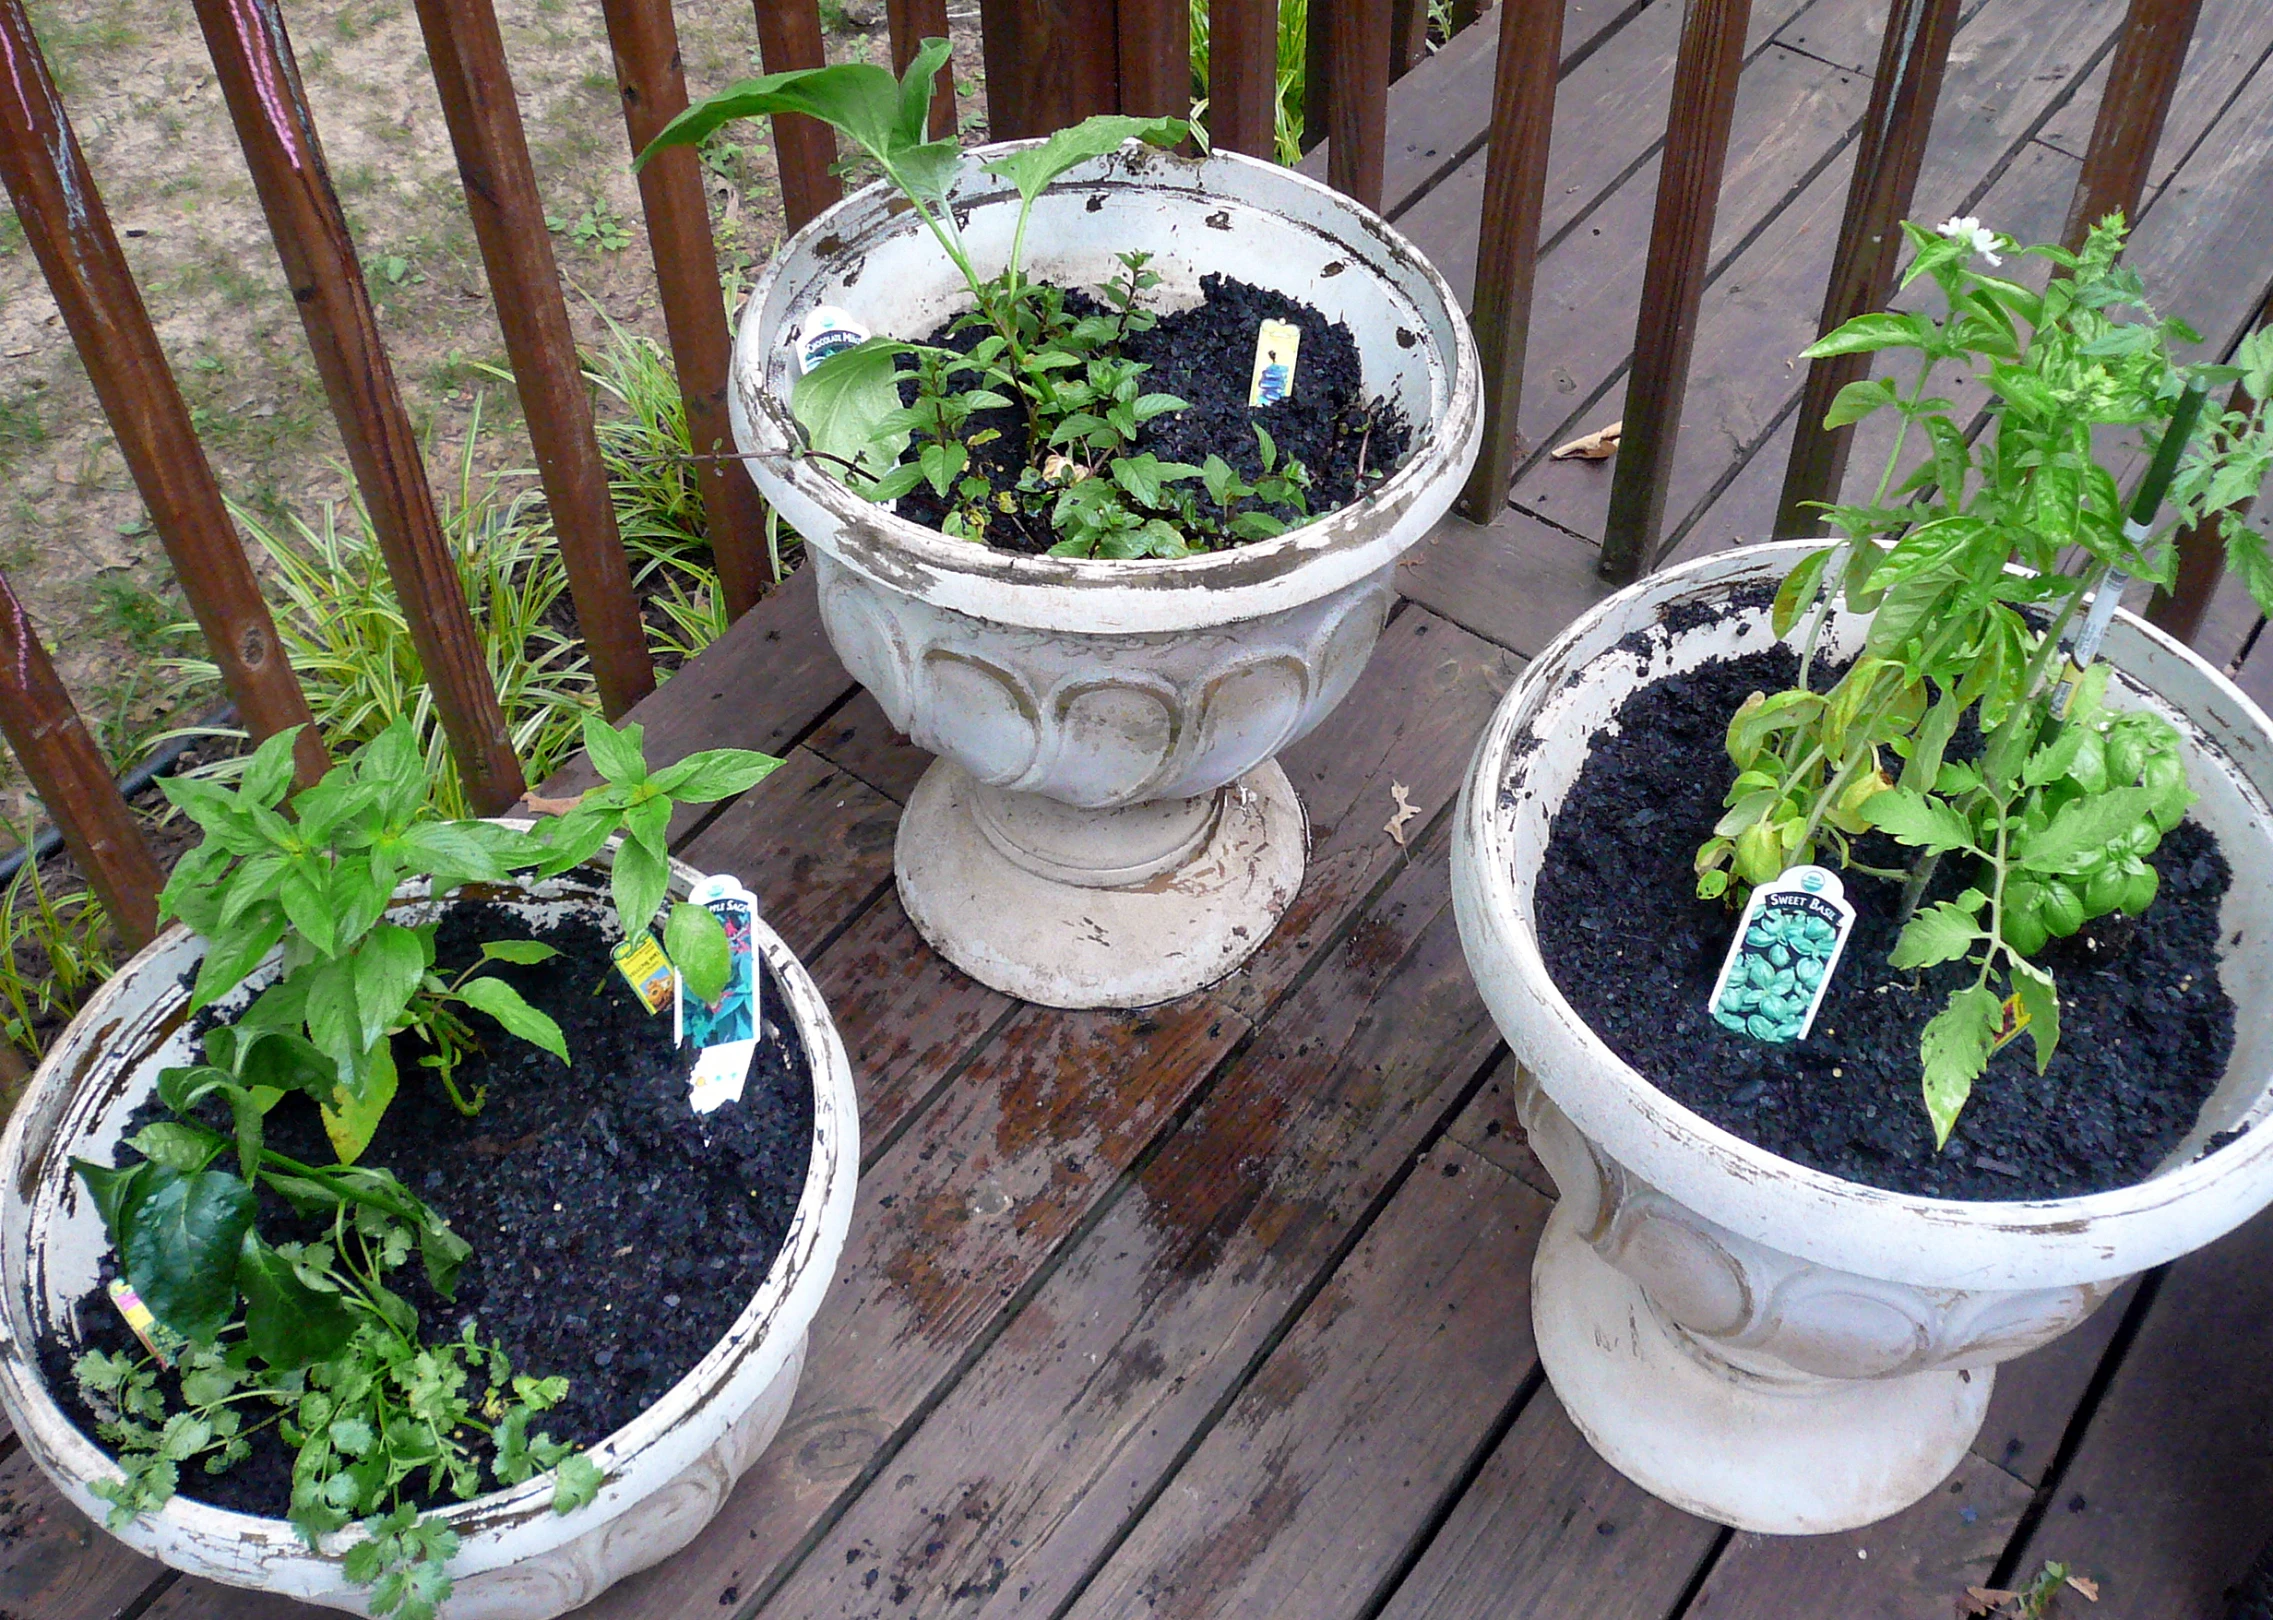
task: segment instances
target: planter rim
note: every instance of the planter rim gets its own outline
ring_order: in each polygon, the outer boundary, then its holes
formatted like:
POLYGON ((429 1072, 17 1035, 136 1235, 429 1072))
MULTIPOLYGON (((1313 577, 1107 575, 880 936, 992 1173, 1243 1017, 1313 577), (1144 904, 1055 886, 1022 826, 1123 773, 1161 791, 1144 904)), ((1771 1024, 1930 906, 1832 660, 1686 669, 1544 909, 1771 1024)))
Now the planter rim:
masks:
MULTIPOLYGON (((1975 1201, 1906 1194, 1864 1185, 1784 1159, 1713 1123, 1663 1092, 1612 1050, 1566 999, 1545 967, 1531 922, 1517 906, 1513 816, 1500 807, 1503 790, 1523 790, 1525 762, 1511 756, 1541 706, 1592 662, 1579 653, 1596 630, 1643 596, 1670 596, 1669 585, 1725 589, 1778 582, 1793 561, 1826 541, 1768 542, 1711 555, 1662 571, 1604 600, 1571 624, 1529 667, 1499 707, 1478 746, 1461 798, 1455 886, 1463 938, 1484 983, 1497 977, 1516 990, 1493 998, 1495 1012, 1523 1061, 1587 1137, 1654 1186, 1744 1236, 1825 1265, 1853 1269, 1859 1242, 1868 1242, 1875 1273, 1926 1287, 2047 1286, 2128 1275, 2201 1246, 2273 1201, 2273 1119, 2260 1102, 2238 1138, 2123 1188, 2054 1199, 1975 1201), (1907 1243, 1886 1238, 1890 1219, 1911 1234, 1907 1243), (1504 1010, 1520 996, 1519 1020, 1504 1010)), ((2158 654, 2187 664, 2273 752, 2273 723, 2246 695, 2184 644, 2125 612, 2121 624, 2158 654)))
MULTIPOLYGON (((1175 631, 1225 623, 1312 599, 1384 566, 1426 533, 1442 506, 1418 522, 1399 522, 1449 482, 1455 491, 1475 458, 1482 431, 1480 371, 1475 345, 1456 292, 1411 242, 1377 214, 1306 175, 1241 154, 1221 150, 1199 159, 1150 148, 1128 148, 1071 169, 1037 203, 1037 228, 1053 193, 1146 190, 1189 193, 1232 208, 1271 213, 1287 224, 1326 238, 1386 281, 1391 273, 1407 278, 1423 318, 1451 340, 1436 346, 1431 376, 1441 373, 1441 405, 1414 420, 1415 442, 1403 467, 1359 500, 1277 538, 1178 559, 1105 560, 1028 555, 952 538, 865 500, 794 451, 803 443, 785 400, 765 383, 773 349, 759 329, 791 270, 897 232, 925 230, 886 180, 875 181, 824 210, 780 246, 752 286, 739 318, 729 397, 736 444, 754 478, 780 486, 834 521, 806 532, 806 539, 861 573, 916 594, 984 600, 986 617, 1039 628, 1066 629, 1061 592, 1069 587, 1123 630, 1175 631)), ((951 195, 962 211, 1016 199, 1015 188, 980 169, 982 162, 1040 141, 1014 141, 968 149, 951 195)))
MULTIPOLYGON (((849 1221, 858 1169, 858 1107, 848 1058, 817 987, 795 955, 760 915, 752 915, 752 944, 771 967, 806 1054, 814 1113, 806 1176, 782 1242, 766 1274, 727 1330, 662 1396, 624 1425, 585 1450, 605 1477, 594 1501, 565 1516, 551 1512, 552 1472, 428 1512, 458 1531, 463 1541, 452 1571, 461 1579, 531 1558, 609 1524, 671 1478, 671 1470, 628 1484, 661 1441, 697 1424, 723 1434, 737 1415, 721 1400, 731 1383, 762 1389, 796 1347, 833 1276, 835 1249, 849 1221)), ((62 1411, 40 1370, 36 1351, 19 1329, 21 1277, 11 1276, 0 1305, 0 1402, 44 1469, 69 1484, 72 1502, 100 1520, 105 1505, 84 1493, 85 1481, 118 1475, 113 1459, 62 1411)), ((60 1129, 71 1095, 103 1059, 101 1043, 131 1011, 135 962, 196 942, 192 932, 177 921, 112 976, 51 1050, 0 1137, 0 1162, 36 1187, 24 1158, 30 1129, 60 1129), (62 1093, 53 1107, 30 1106, 50 1084, 62 1093)), ((333 1557, 365 1537, 358 1523, 326 1536, 323 1555, 311 1554, 287 1520, 225 1509, 178 1494, 163 1507, 108 1533, 146 1552, 187 1543, 248 1542, 267 1545, 272 1562, 333 1557)), ((672 892, 682 894, 705 874, 673 858, 672 892)), ((585 866, 604 870, 620 835, 585 866)), ((491 819, 525 830, 531 819, 508 816, 491 819)), ((604 906, 604 889, 579 898, 604 906)), ((304 1596, 288 1583, 273 1589, 304 1596)))

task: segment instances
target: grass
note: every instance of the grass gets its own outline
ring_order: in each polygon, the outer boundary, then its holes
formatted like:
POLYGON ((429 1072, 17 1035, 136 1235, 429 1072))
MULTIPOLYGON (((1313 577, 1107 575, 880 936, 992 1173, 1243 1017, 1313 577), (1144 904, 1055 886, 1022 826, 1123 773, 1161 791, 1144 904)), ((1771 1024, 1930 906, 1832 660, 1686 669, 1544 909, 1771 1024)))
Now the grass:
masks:
MULTIPOLYGON (((87 998, 114 971, 108 919, 97 899, 83 888, 59 894, 48 889, 37 861, 26 861, 0 893, 0 1038, 34 1060, 44 1057, 49 1043, 74 1016, 87 998)), ((0 1082, 0 1097, 11 1106, 18 1086, 0 1082)))
MULTIPOLYGON (((1303 154, 1309 0, 1279 0, 1276 75, 1275 142, 1278 161, 1290 165, 1297 163, 1303 154)), ((1193 0, 1190 15, 1190 50, 1196 117, 1204 124, 1209 78, 1210 21, 1207 0, 1193 0)))

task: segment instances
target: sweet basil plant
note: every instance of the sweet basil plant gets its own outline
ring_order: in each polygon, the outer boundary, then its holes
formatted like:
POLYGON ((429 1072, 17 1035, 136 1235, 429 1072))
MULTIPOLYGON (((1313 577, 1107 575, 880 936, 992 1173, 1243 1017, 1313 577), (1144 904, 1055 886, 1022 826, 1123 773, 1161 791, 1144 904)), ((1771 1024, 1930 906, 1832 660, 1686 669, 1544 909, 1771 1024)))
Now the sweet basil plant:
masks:
POLYGON ((1844 388, 1829 411, 1828 426, 1892 417, 1891 450, 1870 500, 1824 508, 1838 541, 1806 556, 1783 583, 1772 612, 1777 635, 1802 630, 1800 680, 1788 691, 1752 694, 1729 722, 1727 811, 1695 857, 1699 895, 1735 899, 1794 864, 1828 858, 1902 886, 1905 923, 1890 960, 1903 971, 1961 962, 1970 969, 1921 1034, 1922 1089, 1938 1144, 1945 1143, 2001 1032, 2023 1012, 2040 1073, 2059 1042, 2059 990, 2037 953, 2098 916, 2140 913, 2156 896, 2155 848, 2194 801, 2175 732, 2158 714, 2106 704, 2108 669, 2093 657, 2115 600, 2130 581, 2171 582, 2176 532, 2195 524, 2223 538, 2229 566, 2263 603, 2273 604, 2273 564, 2242 514, 2273 461, 2265 400, 2273 399, 2273 329, 2243 341, 2232 365, 2180 363, 2173 350, 2202 340, 2181 322, 2156 314, 2136 272, 2121 262, 2125 223, 2111 215, 2077 252, 2019 244, 1968 219, 1905 228, 1913 254, 1902 285, 1928 280, 1940 295, 1936 313, 1875 312, 1850 321, 1805 351, 1805 357, 1887 352, 1907 363, 1844 388), (1835 681, 1816 681, 1823 631, 1836 605, 1870 620, 1862 646, 1835 681), (1979 378, 1990 395, 1979 430, 1943 391, 1958 372, 1979 378), (1857 839, 1875 830, 1912 853, 1907 866, 1875 867, 1857 859, 1857 839), (2128 496, 2103 454, 2136 446, 2151 462, 2128 496), (1991 272, 2009 257, 2046 262, 2052 274, 2042 291, 1991 272), (1965 882, 1948 898, 1924 899, 1943 862, 1961 862, 1965 882), (2238 382, 2244 404, 2204 408, 2206 390, 2238 382))
MULTIPOLYGON (((630 934, 650 927, 669 883, 666 832, 674 808, 738 794, 779 762, 744 750, 711 751, 650 773, 638 725, 617 730, 592 719, 584 740, 606 781, 526 832, 496 822, 439 820, 428 811, 422 757, 406 720, 294 795, 291 732, 265 741, 234 788, 190 777, 161 784, 206 837, 175 869, 161 907, 207 940, 188 1011, 228 1006, 260 975, 268 981, 201 1039, 203 1062, 162 1071, 155 1093, 169 1115, 135 1132, 119 1166, 74 1163, 113 1243, 119 1274, 148 1311, 146 1355, 89 1351, 74 1372, 123 1477, 95 1485, 118 1523, 166 1504, 188 1465, 219 1474, 249 1455, 252 1435, 272 1427, 294 1451, 289 1519, 309 1544, 359 1521, 365 1533, 345 1553, 348 1577, 371 1586, 372 1612, 428 1620, 448 1592, 455 1533, 421 1514, 410 1496, 466 1498, 554 1471, 553 1505, 564 1513, 590 1501, 602 1482, 596 1466, 537 1425, 568 1391, 565 1379, 526 1376, 468 1320, 454 1333, 427 1333, 399 1280, 414 1263, 433 1293, 449 1301, 471 1250, 445 1220, 389 1171, 362 1161, 407 1075, 396 1054, 407 1051, 463 1113, 480 1110, 455 1079, 468 1053, 497 1038, 526 1041, 572 1063, 558 1025, 487 968, 556 955, 536 940, 488 941, 473 966, 447 977, 435 968, 435 924, 398 904, 398 890, 440 900, 466 884, 558 875, 582 864, 620 832, 610 880, 619 924, 630 934), (335 1160, 306 1164, 267 1145, 267 1117, 295 1092, 318 1107, 335 1160), (262 1190, 299 1216, 289 1237, 261 1230, 262 1190)), ((715 1000, 729 972, 724 932, 706 909, 679 904, 667 926, 690 992, 715 1000)))

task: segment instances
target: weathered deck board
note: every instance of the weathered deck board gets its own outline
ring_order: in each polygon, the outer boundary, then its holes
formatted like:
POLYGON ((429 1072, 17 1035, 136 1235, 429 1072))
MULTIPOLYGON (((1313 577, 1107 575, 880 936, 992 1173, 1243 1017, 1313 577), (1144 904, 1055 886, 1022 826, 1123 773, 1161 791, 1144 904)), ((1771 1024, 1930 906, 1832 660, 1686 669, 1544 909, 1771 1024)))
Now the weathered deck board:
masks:
POLYGON ((49 1484, 26 1451, 19 1447, 0 1464, 0 1610, 16 1615, 105 1620, 127 1606, 168 1573, 159 1564, 128 1549, 63 1500, 49 1484))

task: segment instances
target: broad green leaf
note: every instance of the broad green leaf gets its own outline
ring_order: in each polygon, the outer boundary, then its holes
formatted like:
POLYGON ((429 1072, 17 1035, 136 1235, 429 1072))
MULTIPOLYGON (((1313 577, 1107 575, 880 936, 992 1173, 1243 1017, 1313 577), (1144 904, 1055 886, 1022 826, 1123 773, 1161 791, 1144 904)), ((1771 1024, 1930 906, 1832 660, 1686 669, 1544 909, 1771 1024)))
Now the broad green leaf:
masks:
POLYGON ((222 937, 212 941, 200 967, 188 1009, 190 1016, 233 992, 252 971, 262 963, 284 935, 288 924, 282 909, 268 902, 255 907, 222 937))
POLYGON ((147 1187, 149 1168, 145 1162, 119 1168, 104 1166, 74 1157, 70 1162, 81 1180, 103 1221, 114 1248, 123 1249, 124 1238, 147 1187))
POLYGON ((1816 601, 1826 567, 1835 548, 1824 548, 1807 554, 1786 576, 1780 585, 1774 601, 1772 616, 1772 631, 1779 639, 1789 634, 1801 616, 1816 601))
POLYGON ((1872 796, 1860 812, 1863 820, 1909 846, 1938 852, 1973 848, 1971 829, 1965 817, 1948 803, 1898 787, 1872 796))
POLYGON ((493 1018, 511 1033, 553 1054, 564 1063, 570 1061, 564 1036, 555 1020, 532 1006, 511 986, 500 979, 482 976, 471 979, 457 989, 457 994, 464 1002, 493 1018))
POLYGON ((547 852, 540 869, 547 876, 568 871, 589 861, 606 842, 615 829, 616 814, 586 802, 563 816, 539 822, 537 830, 547 852))
POLYGON ((362 1047, 367 1050, 381 1041, 400 1021, 426 970, 426 951, 420 937, 409 928, 385 923, 375 926, 352 955, 354 995, 362 1047))
POLYGON ((2065 872, 2076 870, 2087 858, 2150 817, 2157 796, 2146 788, 2116 788, 2097 795, 2075 799, 2062 807, 2041 831, 2016 838, 2010 853, 2015 864, 2032 871, 2065 872))
POLYGON ((1163 488, 1166 484, 1198 477, 1201 469, 1183 463, 1163 462, 1149 452, 1143 454, 1118 456, 1109 466, 1115 482, 1135 500, 1148 508, 1161 505, 1163 488))
POLYGON ((279 877, 275 894, 290 924, 319 952, 328 957, 337 951, 337 916, 328 893, 328 885, 311 857, 302 857, 288 864, 279 877))
POLYGON ((1058 130, 1039 145, 984 164, 985 171, 1009 180, 1019 191, 1022 201, 1030 204, 1057 178, 1083 162, 1117 151, 1130 140, 1141 140, 1158 147, 1171 147, 1181 142, 1189 131, 1186 120, 1170 117, 1144 118, 1102 113, 1070 128, 1058 130))
MULTIPOLYGON (((1950 591, 1949 581, 1929 575, 1887 587, 1871 618, 1865 641, 1866 650, 1877 655, 1894 655, 1934 617, 1950 591)), ((1874 580, 1871 589, 1879 589, 1874 580)))
POLYGON ((352 1087, 344 1082, 335 1087, 333 1102, 320 1108, 320 1118, 341 1165, 352 1166, 368 1146, 396 1092, 399 1080, 390 1045, 383 1041, 367 1053, 352 1087))
POLYGON ((668 890, 669 870, 664 861, 637 841, 627 840, 617 846, 611 867, 611 891, 624 937, 631 938, 650 925, 668 890))
POLYGON ((1935 1130, 1937 1150, 1944 1146, 1974 1082, 1985 1069, 1990 1045, 2002 1020, 2001 1002, 1992 991, 1977 985, 1959 990, 1921 1032, 1924 1101, 1935 1130))
POLYGON ((244 1296, 247 1339, 255 1353, 279 1372, 301 1368, 333 1357, 356 1331, 356 1320, 336 1293, 319 1292, 303 1282, 289 1262, 249 1229, 244 1236, 237 1269, 237 1286, 244 1296))
POLYGON ((872 479, 896 466, 911 438, 905 427, 893 428, 888 419, 901 408, 896 360, 909 346, 887 338, 873 338, 830 355, 794 381, 791 392, 791 412, 805 432, 811 449, 821 454, 831 475, 856 486, 868 480, 853 477, 841 462, 861 468, 872 479))
POLYGON ((188 1174, 153 1165, 147 1187, 120 1250, 129 1281, 158 1320, 193 1343, 209 1344, 230 1319, 236 1302, 236 1259, 256 1210, 253 1190, 239 1177, 225 1170, 207 1169, 188 1174))
POLYGON ((1913 970, 1964 957, 1983 935, 1971 916, 1954 904, 1943 902, 1917 911, 1896 941, 1888 960, 1896 969, 1913 970))
POLYGON ((695 103, 667 124, 635 161, 635 170, 644 166, 659 151, 680 145, 697 145, 714 130, 735 119, 800 112, 829 124, 892 169, 923 147, 924 117, 934 76, 951 52, 947 40, 925 40, 903 79, 896 80, 885 68, 861 62, 772 74, 739 82, 695 103))
POLYGON ((783 760, 752 750, 718 749, 696 752, 655 773, 651 781, 656 790, 678 803, 708 803, 730 798, 756 784, 781 766, 783 760))
POLYGON ((586 1454, 579 1452, 563 1459, 558 1466, 553 1506, 555 1513, 566 1514, 590 1503, 597 1495, 605 1476, 586 1454))
POLYGON ((1882 407, 1895 404, 1900 395, 1892 378, 1867 378, 1844 385, 1827 411, 1823 424, 1826 429, 1836 429, 1864 419, 1882 407))
POLYGON ((446 1300, 454 1299, 455 1282, 461 1269, 472 1254, 471 1246, 430 1210, 426 1218, 417 1224, 422 1262, 430 1284, 446 1300))
POLYGON ((1857 316, 1801 351, 1801 358, 1814 359, 1900 347, 1917 347, 1927 339, 1926 324, 1919 316, 1880 312, 1857 316))
POLYGON ((310 1041, 339 1067, 339 1082, 350 1086, 358 1084, 357 1072, 370 1048, 362 1037, 362 1020, 356 1003, 353 960, 315 963, 291 976, 306 985, 305 1015, 310 1041))
POLYGON ((2052 973, 2026 962, 2014 961, 2011 977, 2013 987, 2029 1020, 2028 1029, 2034 1047, 2039 1075, 2045 1072, 2056 1050, 2060 1035, 2059 998, 2052 973))
POLYGON ((1913 736, 1911 750, 1898 784, 1901 788, 1921 795, 1937 782, 1941 768, 1943 755, 1964 711, 1953 693, 1945 691, 1923 716, 1913 736))
POLYGON ((362 749, 355 762, 359 780, 375 792, 386 825, 402 824, 425 802, 428 792, 426 762, 414 728, 407 717, 399 717, 362 749))
POLYGON ((588 756, 596 769, 614 785, 634 785, 647 781, 648 773, 643 754, 643 727, 629 723, 619 731, 598 715, 588 715, 583 726, 583 739, 588 756))
POLYGON ((640 846, 658 861, 668 860, 668 829, 673 810, 672 800, 659 796, 635 803, 623 813, 623 825, 628 840, 640 846))
POLYGON ((707 907, 683 901, 673 906, 664 932, 664 949, 679 973, 690 996, 706 1006, 716 1006, 728 987, 732 966, 730 945, 722 923, 707 907))
POLYGON ((438 891, 466 881, 502 882, 509 874, 504 852, 494 834, 512 831, 476 822, 419 822, 404 830, 395 847, 411 870, 437 879, 438 891))
POLYGON ((273 806, 280 802, 291 787, 294 767, 293 746, 300 727, 295 726, 273 734, 262 742, 248 761, 237 790, 244 798, 264 806, 273 806))
POLYGON ((493 941, 482 944, 481 951, 484 959, 503 961, 519 965, 532 965, 553 959, 561 953, 555 948, 536 941, 493 941))
POLYGON ((224 1145, 220 1136, 201 1127, 182 1122, 160 1120, 144 1127, 129 1139, 129 1145, 152 1163, 178 1172, 192 1173, 203 1169, 224 1145))

